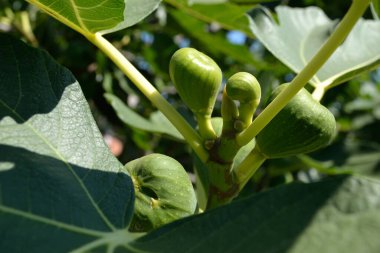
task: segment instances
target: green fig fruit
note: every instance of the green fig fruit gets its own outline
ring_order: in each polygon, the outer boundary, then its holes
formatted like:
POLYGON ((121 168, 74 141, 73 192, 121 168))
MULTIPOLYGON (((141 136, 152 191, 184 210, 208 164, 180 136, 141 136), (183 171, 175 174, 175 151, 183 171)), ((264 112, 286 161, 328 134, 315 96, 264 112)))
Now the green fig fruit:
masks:
MULTIPOLYGON (((336 122, 332 113, 325 107, 315 100, 307 90, 303 88, 289 102, 256 137, 256 141, 258 148, 262 154, 269 158, 276 158, 311 152, 328 145, 333 139, 336 133, 336 122)), ((286 88, 289 84, 282 84, 274 91, 270 100, 273 100, 282 90, 286 88)))
POLYGON ((261 88, 258 81, 254 76, 249 73, 245 72, 238 72, 233 75, 227 80, 226 87, 226 91, 229 97, 242 103, 253 103, 257 104, 260 100, 261 94, 261 88))
POLYGON ((188 175, 180 163, 174 159, 165 155, 159 154, 151 154, 129 162, 125 165, 125 169, 129 172, 133 182, 135 190, 135 205, 133 217, 130 225, 129 230, 133 232, 146 232, 178 219, 194 214, 197 202, 193 187, 188 175))
POLYGON ((237 131, 241 131, 246 128, 251 124, 254 113, 256 109, 260 102, 261 94, 261 88, 259 83, 255 77, 249 73, 245 72, 238 72, 232 76, 227 80, 226 87, 226 92, 228 96, 233 100, 239 101, 239 121, 235 121, 235 128, 237 131))
POLYGON ((216 136, 212 128, 210 121, 211 116, 214 106, 222 81, 222 72, 218 65, 208 56, 192 48, 183 48, 176 51, 170 60, 169 69, 170 76, 179 95, 183 101, 192 111, 195 115, 197 119, 201 136, 205 139, 214 139, 216 136))

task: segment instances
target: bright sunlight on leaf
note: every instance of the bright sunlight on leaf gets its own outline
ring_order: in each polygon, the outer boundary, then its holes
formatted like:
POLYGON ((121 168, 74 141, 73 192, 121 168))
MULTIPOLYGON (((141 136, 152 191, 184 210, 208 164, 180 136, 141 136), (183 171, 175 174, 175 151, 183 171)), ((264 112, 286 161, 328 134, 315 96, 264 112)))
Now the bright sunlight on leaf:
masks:
POLYGON ((125 172, 121 172, 122 166, 109 151, 93 119, 88 105, 78 83, 68 70, 58 65, 51 57, 41 50, 31 48, 23 43, 6 35, 0 34, 0 215, 0 227, 3 232, 0 247, 3 252, 66 252, 95 241, 99 247, 113 246, 122 233, 123 244, 129 239, 124 229, 129 223, 132 214, 134 197, 131 179, 125 172), (16 243, 16 238, 23 243, 16 243))
MULTIPOLYGON (((322 10, 316 7, 302 8, 279 7, 275 8, 278 15, 279 25, 274 19, 268 11, 264 8, 255 9, 251 14, 251 28, 253 32, 264 45, 271 52, 280 60, 298 74, 314 55, 329 36, 336 26, 337 21, 332 21, 324 14, 322 10)), ((325 88, 339 84, 363 72, 378 66, 380 62, 380 48, 378 44, 380 40, 380 21, 366 20, 360 19, 346 40, 336 51, 321 69, 317 73, 310 82, 315 87, 322 86, 325 88)))
POLYGON ((89 0, 85 1, 65 0, 27 0, 31 3, 34 4, 54 17, 72 28, 83 34, 100 32, 102 34, 108 33, 120 30, 133 25, 140 21, 157 8, 161 0, 89 0))

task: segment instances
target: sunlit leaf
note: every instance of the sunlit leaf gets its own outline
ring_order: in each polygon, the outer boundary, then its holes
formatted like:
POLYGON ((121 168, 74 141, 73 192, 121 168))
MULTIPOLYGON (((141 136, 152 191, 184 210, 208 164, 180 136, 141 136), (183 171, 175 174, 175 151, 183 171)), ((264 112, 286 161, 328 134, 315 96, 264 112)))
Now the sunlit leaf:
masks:
POLYGON ((95 248, 113 246, 120 236, 124 236, 123 244, 132 238, 125 229, 128 225, 132 214, 134 197, 131 179, 122 169, 123 167, 109 151, 93 119, 88 105, 78 83, 70 72, 56 63, 46 52, 32 48, 17 40, 0 33, 0 225, 1 229, 0 252, 67 252, 98 240, 95 248))
POLYGON ((27 0, 30 2, 72 28, 83 34, 100 32, 102 34, 108 33, 120 30, 133 25, 140 21, 157 8, 161 0, 85 0, 81 1, 65 0, 27 0))
MULTIPOLYGON (((299 73, 327 39, 336 26, 337 22, 329 19, 322 10, 316 7, 300 8, 293 8, 282 6, 278 6, 276 10, 278 17, 279 23, 276 22, 267 9, 261 8, 254 11, 251 16, 251 28, 253 32, 264 45, 271 52, 280 60, 295 72, 299 73)), ((380 21, 366 20, 360 19, 344 43, 339 47, 331 57, 317 73, 310 82, 314 86, 330 87, 346 81, 363 72, 373 68, 380 64, 380 47, 377 45, 380 40, 380 21)))

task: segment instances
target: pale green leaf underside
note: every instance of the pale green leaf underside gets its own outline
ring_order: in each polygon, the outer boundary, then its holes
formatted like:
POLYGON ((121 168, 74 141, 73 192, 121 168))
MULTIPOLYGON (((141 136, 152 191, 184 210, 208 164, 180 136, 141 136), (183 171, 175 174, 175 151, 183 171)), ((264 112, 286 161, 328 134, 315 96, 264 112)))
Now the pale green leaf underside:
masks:
POLYGON ((128 226, 133 209, 133 186, 129 176, 121 170, 122 166, 109 151, 93 119, 88 105, 78 83, 68 70, 60 66, 45 52, 30 47, 21 42, 6 35, 0 33, 0 225, 1 229, 0 252, 66 252, 94 240, 102 240, 103 246, 109 244, 113 236, 128 226))
POLYGON ((200 253, 207 252, 240 253, 263 252, 294 253, 335 253, 339 252, 352 253, 364 252, 369 253, 375 253, 380 252, 380 241, 378 237, 380 230, 380 182, 362 177, 334 177, 321 182, 306 184, 295 183, 283 186, 233 202, 229 205, 214 209, 202 214, 184 219, 163 227, 134 242, 134 246, 148 251, 169 253, 174 252, 200 253))
POLYGON ((54 17, 67 25, 80 32, 85 34, 89 33, 92 34, 98 32, 102 34, 108 33, 120 30, 133 25, 140 21, 157 8, 161 0, 27 0, 31 3, 34 4, 54 17))
POLYGON ((146 119, 135 112, 130 108, 122 101, 117 97, 111 94, 104 94, 107 100, 113 108, 121 121, 122 121, 129 126, 138 129, 150 132, 156 133, 165 134, 179 140, 183 141, 183 137, 178 131, 162 113, 158 111, 151 114, 150 119, 146 119))
MULTIPOLYGON (((324 14, 322 10, 316 7, 300 8, 293 8, 282 6, 275 8, 278 15, 279 24, 277 24, 266 9, 257 9, 252 12, 250 26, 253 32, 264 45, 271 52, 280 60, 298 74, 310 60, 329 36, 337 24, 337 21, 332 21, 324 14)), ((380 21, 366 20, 360 19, 348 37, 325 64, 317 73, 310 82, 315 87, 319 86, 328 87, 341 83, 359 74, 364 71, 371 69, 380 64, 380 48, 378 44, 380 40, 380 21)))

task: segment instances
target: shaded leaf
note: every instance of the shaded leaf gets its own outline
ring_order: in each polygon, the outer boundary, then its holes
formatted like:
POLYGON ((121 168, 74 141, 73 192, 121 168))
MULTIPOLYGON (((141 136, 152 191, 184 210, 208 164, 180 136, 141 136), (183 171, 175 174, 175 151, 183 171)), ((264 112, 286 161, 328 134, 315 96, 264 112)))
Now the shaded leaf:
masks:
POLYGON ((211 34, 205 30, 205 23, 202 22, 190 16, 185 15, 181 12, 173 9, 170 13, 179 25, 181 25, 186 32, 193 38, 201 42, 208 51, 217 55, 217 54, 222 53, 228 57, 240 62, 250 64, 257 67, 263 68, 265 64, 261 62, 256 60, 253 55, 245 45, 234 45, 229 42, 223 37, 218 36, 211 34))
POLYGON ((248 36, 253 37, 253 35, 249 27, 249 20, 246 12, 252 9, 253 5, 249 5, 239 6, 235 4, 231 3, 224 3, 207 5, 201 4, 189 4, 187 0, 165 0, 165 2, 175 7, 181 11, 185 13, 198 19, 208 23, 215 22, 219 24, 223 27, 230 30, 239 30, 243 32, 248 36))
POLYGON ((189 5, 196 4, 215 4, 228 2, 228 0, 188 0, 189 5))
POLYGON ((151 114, 151 118, 147 119, 141 116, 128 107, 127 105, 114 95, 110 94, 104 94, 107 100, 114 109, 120 120, 121 120, 126 124, 131 127, 150 132, 164 134, 173 137, 178 140, 183 140, 182 135, 178 131, 170 122, 161 112, 157 111, 151 114))
POLYGON ((251 4, 258 4, 268 2, 273 2, 276 0, 230 0, 230 2, 238 4, 246 4, 244 5, 251 4))
POLYGON ((87 243, 98 240, 98 246, 110 245, 115 237, 120 237, 120 231, 124 232, 125 242, 131 239, 123 230, 129 223, 133 209, 133 186, 130 178, 126 173, 121 171, 123 167, 109 151, 93 119, 88 105, 78 83, 68 70, 60 66, 44 51, 34 49, 17 40, 0 33, 0 225, 1 229, 0 252, 66 252, 87 243))
POLYGON ((247 4, 258 4, 266 2, 271 2, 275 0, 188 0, 189 5, 194 4, 214 4, 232 2, 230 3, 247 4))
POLYGON ((340 171, 350 171, 357 174, 361 174, 369 176, 374 176, 380 178, 380 146, 377 142, 373 142, 366 140, 362 140, 347 138, 343 141, 339 141, 330 146, 325 149, 313 154, 313 158, 314 157, 323 163, 326 164, 325 169, 327 173, 329 170, 340 171))
POLYGON ((340 252, 355 253, 360 252, 375 253, 380 250, 380 242, 377 235, 380 231, 380 182, 360 177, 333 177, 321 182, 306 184, 294 183, 286 185, 236 201, 229 205, 214 209, 202 214, 181 220, 156 230, 132 243, 135 247, 156 252, 277 252, 298 253, 340 252))
POLYGON ((102 34, 108 33, 120 30, 133 25, 140 21, 148 15, 158 7, 160 0, 87 0, 83 1, 51 0, 27 0, 30 2, 65 24, 83 34, 90 33, 94 33, 98 32, 102 34))
MULTIPOLYGON (((322 10, 316 7, 300 8, 292 8, 284 6, 276 7, 279 23, 278 25, 267 9, 261 8, 252 12, 250 26, 253 32, 264 45, 271 52, 280 60, 295 72, 299 73, 327 39, 337 24, 337 21, 332 21, 324 14, 322 10)), ((380 62, 380 47, 378 47, 378 41, 380 41, 380 22, 371 20, 366 20, 360 19, 345 41, 317 73, 310 82, 314 86, 330 87, 346 81, 363 72, 378 66, 380 62)))

